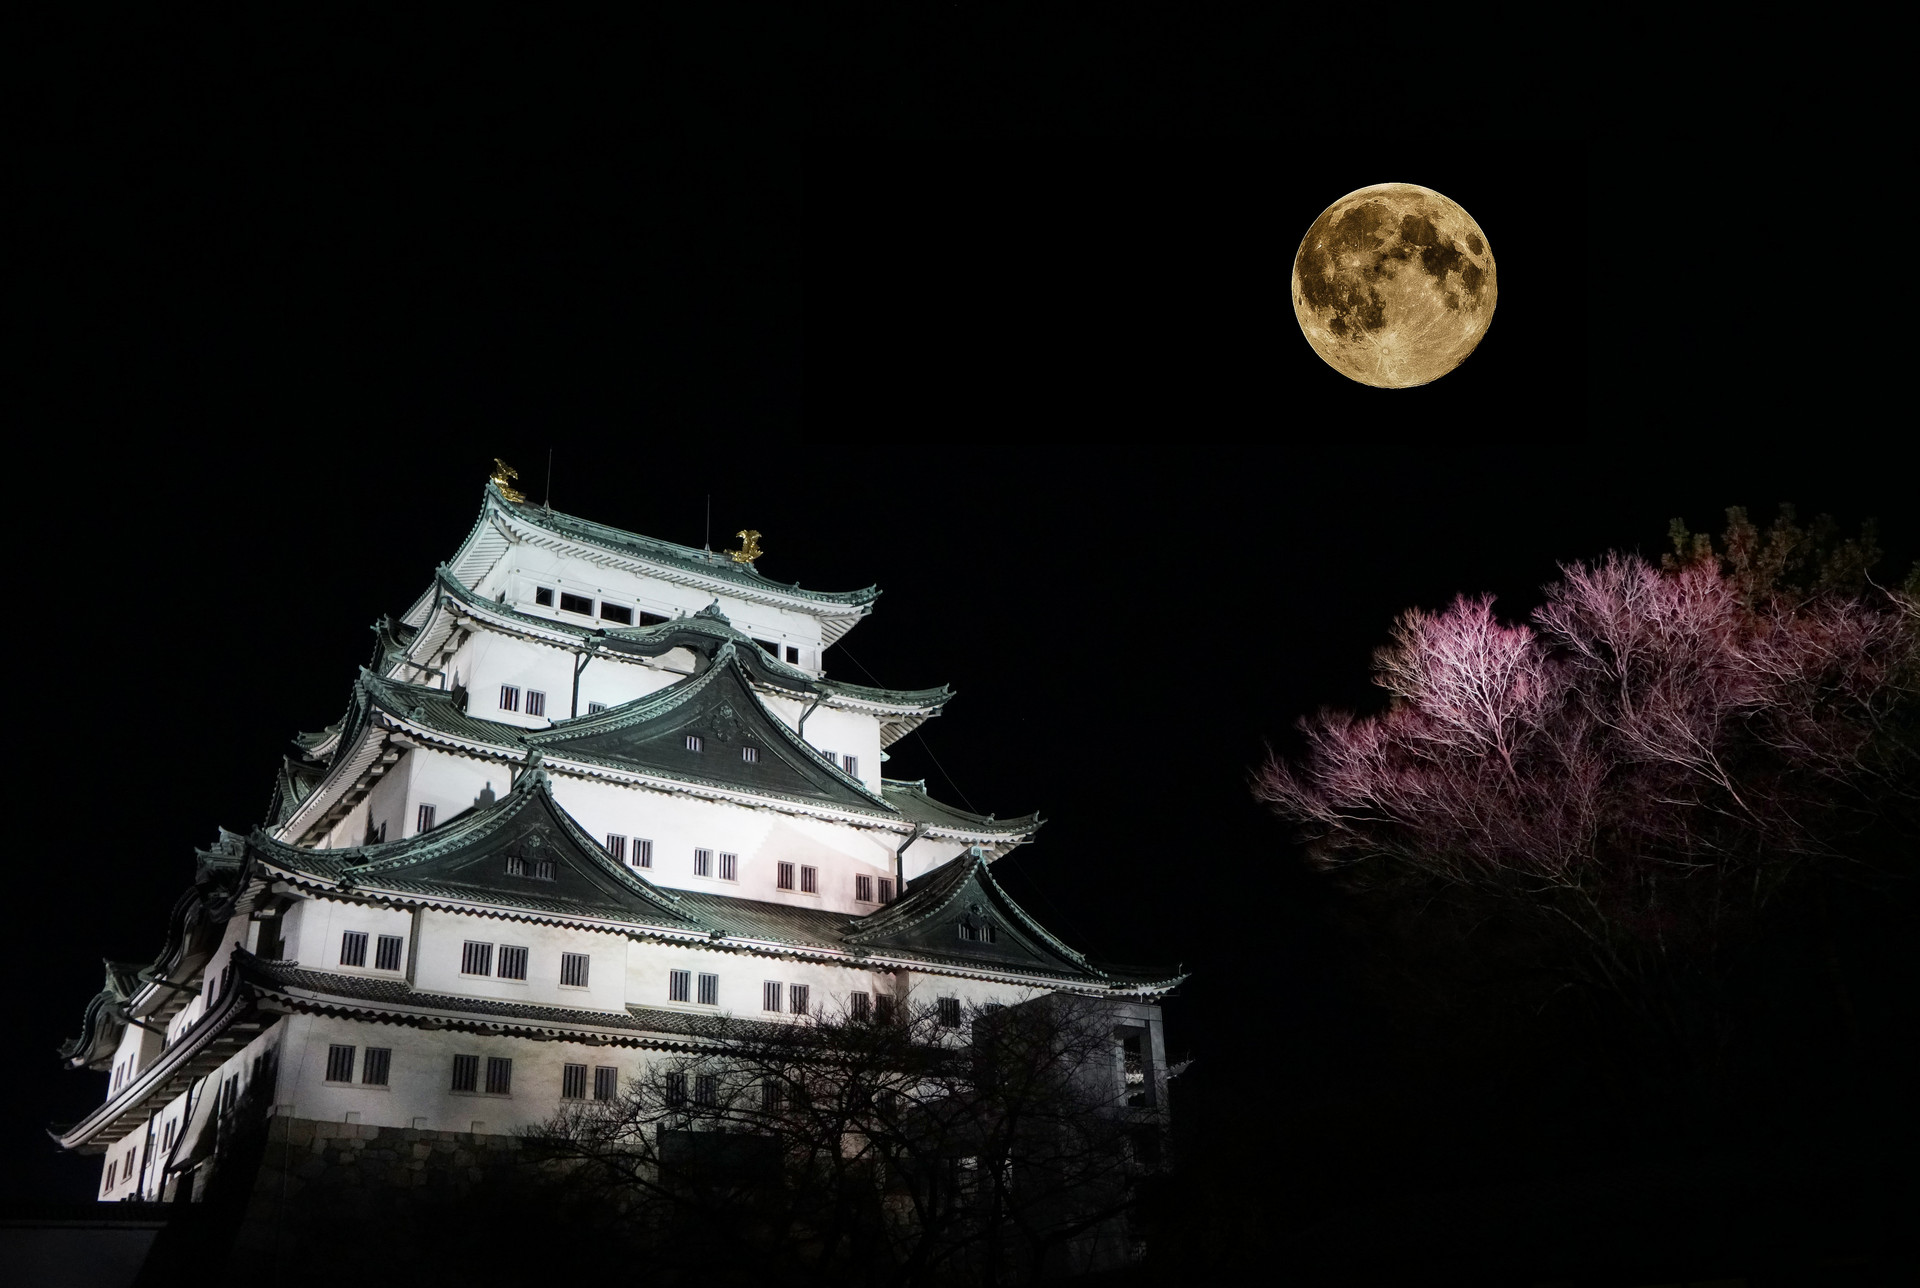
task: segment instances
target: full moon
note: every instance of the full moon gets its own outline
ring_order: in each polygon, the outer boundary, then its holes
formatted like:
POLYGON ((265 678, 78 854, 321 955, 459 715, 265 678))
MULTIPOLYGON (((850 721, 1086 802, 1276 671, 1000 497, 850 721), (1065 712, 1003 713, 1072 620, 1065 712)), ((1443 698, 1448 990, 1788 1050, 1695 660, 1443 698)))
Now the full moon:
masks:
POLYGON ((1353 380, 1374 387, 1403 388, 1431 383, 1454 369, 1472 353, 1489 326, 1496 303, 1496 265, 1484 232, 1461 206, 1438 192, 1413 184, 1393 183, 1364 187, 1335 201, 1314 221, 1301 243, 1293 265, 1292 290, 1296 318, 1310 346, 1330 367, 1353 380))

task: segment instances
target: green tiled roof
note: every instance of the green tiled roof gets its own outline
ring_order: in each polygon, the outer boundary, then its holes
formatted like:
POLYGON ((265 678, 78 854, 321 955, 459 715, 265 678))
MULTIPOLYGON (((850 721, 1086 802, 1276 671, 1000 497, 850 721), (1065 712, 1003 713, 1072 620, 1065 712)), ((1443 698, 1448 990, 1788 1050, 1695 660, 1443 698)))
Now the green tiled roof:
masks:
MULTIPOLYGON (((726 553, 713 553, 637 534, 532 504, 507 502, 502 497, 498 503, 528 524, 582 544, 730 582, 750 590, 807 600, 826 606, 842 606, 855 609, 871 604, 880 594, 877 586, 846 592, 808 591, 795 584, 780 583, 761 575, 753 565, 736 563, 726 553)), ((488 485, 494 497, 500 495, 488 485)))
POLYGON ((925 780, 903 780, 883 779, 883 796, 902 816, 912 821, 957 830, 991 833, 1024 834, 1037 829, 1043 821, 1037 812, 1004 820, 972 813, 936 800, 927 793, 925 780))

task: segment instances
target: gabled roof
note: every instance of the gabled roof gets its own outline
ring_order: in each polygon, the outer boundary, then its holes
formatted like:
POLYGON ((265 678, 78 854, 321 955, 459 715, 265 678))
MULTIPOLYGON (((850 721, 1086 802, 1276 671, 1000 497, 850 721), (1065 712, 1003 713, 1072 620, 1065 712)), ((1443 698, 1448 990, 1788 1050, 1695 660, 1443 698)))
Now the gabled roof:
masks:
POLYGON ((948 830, 969 835, 985 834, 1028 835, 1038 829, 1043 820, 1037 812, 1002 820, 990 815, 978 815, 941 802, 927 794, 926 780, 904 780, 882 779, 882 792, 885 799, 904 817, 914 822, 926 824, 930 832, 948 830))
POLYGON ((894 948, 944 957, 1102 977, 1104 973, 1089 964, 1085 956, 1056 938, 1014 902, 993 877, 985 853, 976 847, 911 882, 904 896, 853 925, 845 936, 847 943, 872 950, 894 948), (963 938, 963 924, 976 931, 978 938, 963 938))
MULTIPOLYGON (((678 545, 523 502, 509 501, 491 481, 484 488, 482 510, 471 532, 449 564, 466 586, 477 585, 512 545, 523 544, 558 550, 571 548, 592 561, 672 582, 808 614, 821 620, 823 636, 830 645, 867 614, 879 593, 876 587, 844 592, 810 591, 764 577, 752 563, 736 563, 730 555, 678 545)), ((431 603, 424 597, 402 619, 416 627, 424 623, 431 603)))
POLYGON ((283 757, 277 773, 267 815, 270 824, 277 826, 283 823, 325 777, 325 767, 317 763, 283 757))
POLYGON ((893 815, 893 808, 846 772, 826 760, 762 704, 753 687, 743 651, 730 641, 722 645, 705 672, 628 703, 521 736, 526 745, 552 757, 591 762, 705 781, 756 794, 893 815))
POLYGON ((547 772, 536 764, 522 773, 513 790, 493 802, 466 811, 429 832, 395 841, 335 850, 305 850, 277 840, 260 828, 248 840, 255 854, 273 868, 317 877, 347 892, 361 886, 489 902, 523 903, 530 900, 559 914, 669 926, 693 923, 677 906, 678 900, 617 862, 554 801, 547 772))
MULTIPOLYGON (((810 674, 767 653, 752 637, 734 627, 716 602, 698 613, 643 627, 592 628, 537 615, 477 595, 444 565, 435 571, 437 593, 470 615, 526 633, 530 637, 618 658, 653 659, 681 649, 710 661, 726 643, 737 645, 755 685, 803 700, 817 698, 832 706, 872 714, 882 720, 882 742, 884 746, 937 714, 954 695, 950 686, 903 690, 857 685, 810 674)), ((387 666, 399 665, 398 655, 387 666)))

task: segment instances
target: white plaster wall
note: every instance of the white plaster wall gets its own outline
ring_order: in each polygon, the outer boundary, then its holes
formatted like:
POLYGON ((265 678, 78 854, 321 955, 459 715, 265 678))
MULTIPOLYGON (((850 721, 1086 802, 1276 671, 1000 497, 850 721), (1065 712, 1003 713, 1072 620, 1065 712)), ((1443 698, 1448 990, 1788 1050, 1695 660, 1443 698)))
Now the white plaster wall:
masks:
POLYGON ((944 839, 923 837, 906 849, 901 866, 908 882, 945 864, 969 848, 967 843, 944 839))
POLYGON ((764 982, 782 983, 783 1009, 790 1000, 785 986, 798 983, 810 988, 809 1005, 815 1013, 842 1014, 850 991, 893 992, 895 987, 891 972, 873 970, 862 965, 763 956, 750 953, 650 941, 633 941, 628 947, 627 996, 631 1004, 696 1014, 730 1014, 743 1019, 772 1018, 763 1008, 764 982), (711 1006, 670 1001, 670 974, 673 970, 689 970, 696 978, 691 996, 698 998, 697 976, 705 972, 719 976, 718 1003, 711 1006))
MULTIPOLYGON (((844 756, 851 754, 858 759, 858 779, 871 791, 877 794, 881 789, 882 769, 879 721, 873 716, 819 706, 807 718, 804 740, 818 750, 835 752, 837 764, 844 767, 844 756)), ((791 726, 797 728, 799 712, 806 709, 787 701, 776 699, 767 704, 791 726)))
POLYGON ((562 1065, 573 1063, 617 1068, 621 1088, 640 1073, 645 1055, 633 1049, 501 1036, 487 1036, 316 1016, 292 1016, 285 1023, 290 1060, 281 1067, 280 1112, 298 1118, 444 1131, 476 1131, 504 1134, 545 1121, 562 1106, 562 1065), (481 1087, 485 1085, 485 1058, 502 1057, 514 1060, 511 1094, 457 1093, 450 1090, 453 1058, 458 1053, 481 1057, 481 1087), (354 1084, 326 1082, 328 1048, 334 1044, 356 1046, 354 1084), (367 1046, 391 1049, 389 1084, 383 1088, 360 1084, 367 1046))
POLYGON ((414 920, 409 913, 363 904, 312 897, 293 904, 283 916, 286 957, 307 967, 349 975, 395 979, 404 977, 414 920), (352 967, 339 963, 343 937, 350 930, 368 934, 366 966, 352 967), (403 938, 400 970, 384 971, 376 969, 378 937, 384 934, 403 938))
POLYGON ((476 631, 462 647, 452 664, 469 691, 468 715, 522 728, 545 729, 555 720, 568 718, 571 700, 573 653, 487 631, 476 631), (506 684, 521 689, 518 713, 500 709, 500 690, 506 684), (545 716, 534 717, 526 713, 526 693, 538 690, 546 694, 545 716))
POLYGON ((423 746, 410 750, 396 768, 405 767, 405 774, 389 773, 388 778, 401 778, 404 795, 399 823, 388 830, 389 841, 418 835, 419 804, 435 805, 435 828, 475 806, 483 790, 490 785, 497 798, 506 794, 510 787, 511 767, 423 746))
POLYGON ((414 987, 423 991, 583 1009, 623 1011, 626 1001, 626 936, 477 916, 423 908, 415 920, 419 941, 412 974, 414 987), (461 974, 463 946, 469 940, 494 944, 493 969, 498 970, 500 944, 529 948, 527 981, 461 974), (586 953, 592 958, 585 989, 560 984, 561 953, 586 953))
POLYGON ((610 833, 653 840, 653 867, 641 873, 656 884, 805 907, 817 907, 857 914, 870 911, 877 905, 856 902, 855 874, 890 877, 898 834, 735 805, 701 800, 557 774, 553 780, 556 799, 591 837, 602 840, 610 833), (740 855, 739 881, 730 882, 694 876, 693 851, 700 847, 740 855), (777 863, 785 860, 820 868, 821 893, 812 895, 777 889, 777 863))

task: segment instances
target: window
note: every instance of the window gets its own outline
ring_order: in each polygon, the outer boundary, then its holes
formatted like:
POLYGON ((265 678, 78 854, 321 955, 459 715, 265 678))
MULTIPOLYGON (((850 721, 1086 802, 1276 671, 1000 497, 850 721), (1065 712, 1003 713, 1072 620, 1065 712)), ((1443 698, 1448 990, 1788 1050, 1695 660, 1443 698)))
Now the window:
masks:
POLYGON ((693 853, 694 874, 701 877, 711 876, 713 852, 707 849, 696 848, 693 853))
POLYGON ((526 947, 502 945, 499 949, 498 978, 523 981, 527 980, 528 955, 529 951, 526 947))
POLYGON ((488 1094, 503 1095, 511 1094, 512 1062, 511 1058, 489 1057, 487 1061, 486 1074, 486 1090, 488 1094))
POLYGON ((589 979, 590 955, 577 953, 562 953, 561 958, 560 982, 563 986, 587 987, 589 979))
POLYGON ((790 664, 798 665, 800 661, 800 650, 795 646, 788 645, 785 649, 785 661, 790 664))
POLYGON ((873 878, 869 875, 856 875, 856 900, 863 902, 873 902, 873 878))
POLYGON ((959 998, 944 997, 937 1000, 938 1020, 940 1027, 959 1029, 961 1022, 959 998))
POLYGON ((587 709, 587 714, 591 715, 600 713, 608 709, 606 703, 589 701, 587 709))
POLYGON ((370 1048, 366 1049, 363 1061, 361 1081, 363 1085, 382 1086, 389 1085, 392 1050, 388 1048, 370 1048))
POLYGON ((1150 1090, 1146 1076, 1146 1063, 1141 1031, 1135 1030, 1130 1032, 1122 1031, 1120 1039, 1126 1102, 1129 1107, 1147 1107, 1151 1105, 1150 1090))
POLYGON ((330 1083, 347 1083, 352 1081, 356 1060, 356 1047, 352 1045, 344 1045, 334 1044, 329 1046, 325 1080, 330 1083))
POLYGON ((696 1075, 694 1087, 695 1104, 708 1107, 716 1106, 718 1102, 718 1075, 708 1074, 696 1075))
POLYGON ((561 1095, 563 1099, 576 1100, 585 1099, 588 1067, 584 1064, 563 1064, 563 1073, 561 1095))
POLYGON ((115 1187, 118 1162, 118 1158, 110 1158, 107 1164, 103 1188, 109 1191, 115 1187))
POLYGON ((565 592, 560 593, 560 606, 562 610, 577 613, 588 616, 594 616, 594 599, 565 592))
POLYGON ((783 1009, 783 995, 784 991, 782 983, 778 981, 764 981, 763 986, 763 1011, 780 1013, 783 1009))
POLYGON ((701 1005, 718 1005, 718 974, 701 973, 698 980, 698 1000, 701 1005))
POLYGON ((556 861, 549 859, 528 860, 522 856, 508 856, 505 861, 505 871, 508 876, 547 881, 553 881, 556 876, 556 861))
POLYGON ((386 971, 399 971, 402 967, 402 956, 403 940, 402 936, 382 935, 377 938, 375 969, 386 971))
POLYGON ((831 765, 836 765, 840 762, 837 753, 834 751, 822 749, 819 754, 831 765))
POLYGON ((680 1071, 667 1072, 665 1079, 665 1100, 668 1105, 683 1105, 687 1098, 685 1073, 680 1071))
POLYGON ((226 1080, 223 1085, 220 1109, 222 1113, 231 1113, 236 1104, 240 1087, 240 1077, 236 1075, 226 1080))
POLYGON ((780 648, 776 643, 755 638, 754 642, 768 654, 773 657, 778 658, 780 654, 780 648))
POLYGON ((872 1016, 872 1002, 871 995, 863 991, 856 991, 849 994, 849 1012, 850 1018, 858 1022, 865 1022, 870 1020, 872 1016))
POLYGON ((526 694, 526 708, 525 713, 530 716, 544 717, 544 712, 546 695, 541 691, 529 690, 526 694))
POLYGON ((554 602, 554 592, 552 588, 546 587, 535 587, 535 601, 537 605, 552 607, 554 602))
POLYGON ((801 984, 794 984, 789 986, 789 1008, 792 1014, 807 1014, 809 1009, 809 986, 801 984))
POLYGON ((339 961, 342 966, 362 967, 365 965, 368 943, 367 933, 350 931, 343 933, 339 961))
POLYGON ((651 839, 634 838, 632 842, 632 864, 637 867, 644 868, 652 868, 652 853, 653 847, 651 839))
POLYGON ((474 1055, 455 1055, 453 1059, 451 1088, 452 1092, 473 1092, 477 1091, 478 1077, 479 1057, 474 1055))
POLYGON ((780 1112, 784 1101, 783 1088, 776 1082, 770 1079, 760 1083, 761 1101, 762 1113, 773 1114, 780 1112))
POLYGON ((626 858, 627 846, 627 838, 623 835, 609 834, 606 839, 606 847, 610 855, 617 861, 624 862, 626 858))
POLYGON ((879 878, 878 883, 878 902, 884 905, 893 901, 894 895, 894 881, 889 878, 879 878))
POLYGON ((594 1068, 593 1099, 600 1101, 610 1101, 616 1098, 618 1093, 618 1072, 616 1067, 606 1066, 598 1066, 594 1068))
POLYGON ((743 746, 741 749, 741 757, 744 763, 752 764, 757 763, 758 757, 758 749, 751 746, 743 746))
POLYGON ((502 685, 500 689, 499 704, 500 709, 511 712, 519 711, 520 691, 516 686, 502 685))
POLYGON ((722 852, 719 856, 719 879, 733 881, 737 880, 738 856, 734 854, 722 852))
POLYGON ((600 606, 600 616, 604 619, 626 625, 631 625, 633 620, 632 608, 603 601, 600 606))
POLYGON ((417 810, 416 831, 420 833, 426 832, 432 829, 435 823, 437 809, 435 805, 429 804, 420 804, 417 810))
POLYGON ((858 757, 853 755, 847 755, 842 758, 843 768, 848 775, 858 777, 859 773, 859 764, 858 757))
POLYGON ((794 890, 794 873, 795 865, 790 862, 780 862, 777 866, 777 888, 784 890, 794 890))
POLYGON ((818 871, 816 867, 803 865, 800 870, 801 882, 801 892, 811 894, 818 893, 818 871))
POLYGON ((642 627, 666 623, 670 620, 668 616, 641 610, 639 614, 639 623, 642 627))
POLYGON ((877 1023, 884 1024, 892 1023, 896 1016, 894 995, 885 993, 878 993, 875 998, 875 1019, 877 1023))
POLYGON ((960 920, 957 924, 959 938, 965 941, 995 943, 997 939, 995 927, 989 922, 969 916, 960 920))
POLYGON ((694 734, 688 734, 686 737, 686 749, 692 752, 701 752, 703 748, 703 741, 700 735, 694 734))
POLYGON ((674 970, 669 972, 669 1001, 683 1003, 689 1001, 691 996, 691 972, 684 970, 674 970))
POLYGON ((463 945, 463 953, 461 973, 465 975, 486 976, 492 973, 493 944, 468 941, 463 945))

